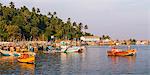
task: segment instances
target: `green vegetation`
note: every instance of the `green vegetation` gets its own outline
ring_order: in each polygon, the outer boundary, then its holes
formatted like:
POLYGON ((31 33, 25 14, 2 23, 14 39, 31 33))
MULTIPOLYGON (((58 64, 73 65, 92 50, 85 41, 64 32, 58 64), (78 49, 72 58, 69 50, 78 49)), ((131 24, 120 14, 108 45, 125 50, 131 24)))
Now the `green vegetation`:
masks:
POLYGON ((136 45, 136 41, 137 43, 136 39, 129 39, 131 45, 136 45))
POLYGON ((108 35, 102 35, 102 37, 100 37, 100 41, 101 40, 111 39, 112 38, 108 35))
POLYGON ((25 40, 47 40, 51 38, 51 36, 55 36, 56 39, 68 39, 79 38, 80 36, 87 35, 91 35, 90 33, 82 32, 83 27, 85 30, 88 29, 88 26, 81 23, 71 22, 71 18, 68 18, 67 22, 66 22, 59 18, 58 17, 56 12, 50 13, 52 12, 48 12, 47 16, 40 13, 40 9, 38 8, 33 7, 31 12, 26 6, 24 6, 20 8, 15 8, 15 6, 13 2, 12 3, 11 1, 9 6, 3 6, 0 2, 0 36, 1 40, 5 41, 9 41, 18 40, 18 41, 25 40))

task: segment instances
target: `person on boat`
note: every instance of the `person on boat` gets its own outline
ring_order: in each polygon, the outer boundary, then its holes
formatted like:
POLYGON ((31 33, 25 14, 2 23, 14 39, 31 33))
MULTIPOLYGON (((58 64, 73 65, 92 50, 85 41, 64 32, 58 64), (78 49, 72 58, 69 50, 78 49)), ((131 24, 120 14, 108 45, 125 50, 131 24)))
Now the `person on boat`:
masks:
POLYGON ((29 54, 24 54, 26 53, 22 54, 20 58, 22 59, 30 57, 29 56, 29 54))
POLYGON ((52 50, 53 47, 50 45, 48 45, 46 49, 48 52, 48 50, 52 50))
POLYGON ((128 50, 131 50, 131 46, 129 44, 128 46, 128 50))
POLYGON ((119 52, 119 51, 116 47, 112 47, 112 51, 115 52, 119 52))
POLYGON ((20 50, 20 46, 18 44, 15 48, 15 49, 18 53, 20 50))
POLYGON ((65 48, 67 49, 65 51, 69 50, 68 49, 73 47, 73 45, 71 45, 65 48))
POLYGON ((11 52, 15 51, 14 50, 14 48, 15 47, 11 46, 9 47, 11 52))
POLYGON ((2 48, 2 44, 0 42, 0 51, 2 48))
POLYGON ((29 50, 32 52, 34 52, 34 49, 32 45, 30 43, 29 48, 29 50))
POLYGON ((3 45, 2 50, 6 50, 9 51, 10 50, 8 46, 4 46, 3 45))

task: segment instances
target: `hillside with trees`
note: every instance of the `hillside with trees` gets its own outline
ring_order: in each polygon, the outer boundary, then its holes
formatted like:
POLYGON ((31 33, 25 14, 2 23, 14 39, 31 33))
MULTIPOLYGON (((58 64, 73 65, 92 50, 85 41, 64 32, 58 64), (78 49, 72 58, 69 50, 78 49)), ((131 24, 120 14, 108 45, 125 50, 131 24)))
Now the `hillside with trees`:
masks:
POLYGON ((47 15, 44 15, 40 13, 40 9, 38 8, 33 7, 31 12, 26 6, 23 6, 19 8, 15 8, 15 4, 12 2, 10 2, 9 6, 4 6, 1 2, 0 5, 0 37, 1 41, 8 41, 19 40, 17 41, 26 40, 50 40, 51 38, 51 36, 55 36, 56 39, 69 39, 78 38, 81 36, 86 35, 90 35, 92 34, 88 33, 82 31, 84 28, 84 30, 88 29, 88 27, 87 25, 83 25, 83 23, 81 23, 71 22, 71 18, 68 18, 66 22, 62 20, 62 19, 57 16, 57 12, 48 12, 47 15))

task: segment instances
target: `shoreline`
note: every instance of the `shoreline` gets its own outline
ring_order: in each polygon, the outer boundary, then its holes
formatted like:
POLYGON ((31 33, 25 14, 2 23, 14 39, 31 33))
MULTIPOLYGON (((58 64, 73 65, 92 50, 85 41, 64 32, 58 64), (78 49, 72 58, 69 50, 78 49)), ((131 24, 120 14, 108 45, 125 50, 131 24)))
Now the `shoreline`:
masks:
MULTIPOLYGON (((18 44, 18 45, 23 44, 26 45, 24 44, 28 45, 26 44, 32 44, 45 45, 49 44, 49 42, 47 41, 19 41, 17 42, 0 42, 0 45, 4 45, 13 44, 18 44)), ((85 44, 85 41, 83 45, 89 47, 93 47, 106 46, 129 46, 127 45, 134 46, 145 46, 150 45, 150 44, 127 44, 129 45, 121 44, 117 45, 113 44, 101 44, 93 42, 92 43, 92 44, 85 44), (93 44, 93 43, 94 43, 95 44, 93 44)), ((75 41, 67 40, 67 42, 69 42, 72 46, 74 41, 75 42, 77 46, 77 42, 79 45, 82 45, 82 42, 80 41, 75 41)), ((61 42, 62 41, 58 42, 54 41, 56 42, 53 42, 53 44, 57 44, 61 42)), ((66 42, 66 40, 61 40, 64 41, 66 42)), ((86 41, 86 43, 87 43, 87 42, 86 41)), ((51 42, 51 44, 52 44, 52 43, 51 42)))

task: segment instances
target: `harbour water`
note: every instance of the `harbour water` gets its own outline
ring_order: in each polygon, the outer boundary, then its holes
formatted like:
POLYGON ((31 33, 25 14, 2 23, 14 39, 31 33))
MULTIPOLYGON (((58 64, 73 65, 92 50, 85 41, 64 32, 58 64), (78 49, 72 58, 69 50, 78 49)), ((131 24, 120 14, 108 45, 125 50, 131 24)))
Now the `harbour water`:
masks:
MULTIPOLYGON (((150 75, 150 46, 131 46, 131 48, 135 48, 137 51, 137 52, 136 56, 127 56, 123 57, 117 56, 108 56, 106 55, 106 51, 111 49, 111 47, 107 46, 104 46, 100 47, 87 47, 87 50, 82 53, 55 53, 45 54, 40 52, 36 55, 36 59, 35 64, 31 64, 21 63, 17 62, 16 57, 8 57, 0 56, 0 75, 150 75)), ((118 46, 118 48, 125 49, 127 49, 127 46, 118 46)))

